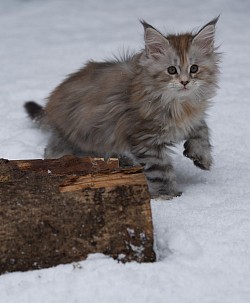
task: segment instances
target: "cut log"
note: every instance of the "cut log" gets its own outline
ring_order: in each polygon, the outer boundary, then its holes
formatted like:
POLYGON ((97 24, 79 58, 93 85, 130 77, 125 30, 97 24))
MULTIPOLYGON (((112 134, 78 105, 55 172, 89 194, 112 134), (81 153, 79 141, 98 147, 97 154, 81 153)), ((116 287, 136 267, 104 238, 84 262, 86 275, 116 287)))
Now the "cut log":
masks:
POLYGON ((146 262, 155 262, 155 254, 153 250, 153 233, 150 200, 146 179, 139 166, 119 170, 117 160, 110 160, 106 162, 100 159, 87 158, 79 158, 68 156, 59 159, 49 160, 28 160, 10 161, 0 158, 0 273, 45 268, 57 265, 83 260, 91 253, 103 253, 123 262, 131 261, 146 262))

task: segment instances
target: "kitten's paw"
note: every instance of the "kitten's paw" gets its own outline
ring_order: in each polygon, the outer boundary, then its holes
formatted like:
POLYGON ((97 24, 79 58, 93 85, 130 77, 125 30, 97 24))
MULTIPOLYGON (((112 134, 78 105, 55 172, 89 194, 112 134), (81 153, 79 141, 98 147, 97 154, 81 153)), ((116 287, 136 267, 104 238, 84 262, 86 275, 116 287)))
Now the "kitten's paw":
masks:
POLYGON ((134 165, 133 160, 127 156, 125 155, 118 155, 119 162, 119 166, 123 168, 125 167, 129 167, 134 165))
POLYGON ((212 158, 210 150, 210 145, 205 148, 203 147, 201 143, 200 145, 198 140, 191 140, 185 142, 184 147, 185 149, 183 153, 184 155, 192 160, 193 160, 194 165, 195 165, 201 169, 205 170, 209 170, 211 168, 212 162, 212 158))
POLYGON ((204 163, 204 161, 199 159, 200 160, 195 159, 197 160, 193 160, 194 165, 198 167, 203 170, 210 170, 211 164, 213 163, 204 163))
POLYGON ((164 194, 156 195, 151 196, 152 199, 161 200, 161 201, 166 200, 170 200, 174 198, 178 197, 182 195, 182 192, 177 192, 169 194, 164 194))

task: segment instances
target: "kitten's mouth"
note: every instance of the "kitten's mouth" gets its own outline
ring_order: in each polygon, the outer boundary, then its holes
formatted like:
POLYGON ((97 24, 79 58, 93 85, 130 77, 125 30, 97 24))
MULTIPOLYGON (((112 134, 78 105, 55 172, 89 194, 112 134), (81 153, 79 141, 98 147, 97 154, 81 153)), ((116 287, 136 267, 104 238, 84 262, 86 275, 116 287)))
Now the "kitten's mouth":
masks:
POLYGON ((186 93, 187 93, 191 90, 189 89, 191 88, 183 87, 179 89, 179 92, 186 93))

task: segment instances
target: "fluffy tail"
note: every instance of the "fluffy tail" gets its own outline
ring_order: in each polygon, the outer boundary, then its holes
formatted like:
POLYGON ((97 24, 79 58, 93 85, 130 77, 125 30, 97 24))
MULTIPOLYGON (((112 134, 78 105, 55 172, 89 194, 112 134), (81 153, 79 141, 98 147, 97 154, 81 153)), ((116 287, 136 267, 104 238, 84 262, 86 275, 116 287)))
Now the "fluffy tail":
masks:
POLYGON ((37 123, 40 124, 42 119, 44 118, 45 114, 43 107, 36 103, 37 102, 31 101, 29 101, 24 104, 24 107, 26 111, 32 120, 37 123))

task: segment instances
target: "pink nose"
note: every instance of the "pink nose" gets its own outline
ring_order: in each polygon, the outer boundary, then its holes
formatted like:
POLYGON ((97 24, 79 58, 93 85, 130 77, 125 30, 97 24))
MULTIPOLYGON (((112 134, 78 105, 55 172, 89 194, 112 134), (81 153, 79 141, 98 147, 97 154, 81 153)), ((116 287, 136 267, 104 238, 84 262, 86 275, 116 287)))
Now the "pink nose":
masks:
POLYGON ((181 81, 180 83, 185 87, 189 82, 190 81, 181 81))

